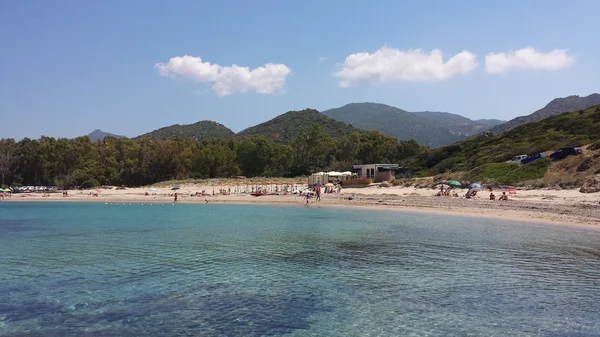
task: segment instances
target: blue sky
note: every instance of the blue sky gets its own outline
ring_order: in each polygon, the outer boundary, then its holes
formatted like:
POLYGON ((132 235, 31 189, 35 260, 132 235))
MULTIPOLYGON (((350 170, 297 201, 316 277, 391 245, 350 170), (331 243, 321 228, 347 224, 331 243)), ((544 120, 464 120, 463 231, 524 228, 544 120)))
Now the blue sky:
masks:
POLYGON ((202 120, 215 120, 237 131, 272 118, 287 111, 308 108, 323 110, 354 102, 380 102, 410 111, 431 110, 453 112, 472 118, 510 118, 531 113, 556 97, 588 94, 599 91, 600 47, 598 43, 600 1, 413 1, 252 1, 78 1, 23 1, 0 1, 0 92, 1 138, 73 137, 86 134, 97 128, 113 133, 134 136, 171 124, 187 124, 202 120), (487 72, 486 57, 489 53, 505 53, 495 57, 495 73, 487 72), (440 50, 443 58, 441 63, 430 57, 433 50, 440 50), (184 66, 177 63, 186 55, 190 56, 184 66), (348 56, 361 52, 369 54, 354 58, 348 56), (532 47, 514 55, 509 52, 532 47), (234 64, 247 68, 229 68, 234 64))

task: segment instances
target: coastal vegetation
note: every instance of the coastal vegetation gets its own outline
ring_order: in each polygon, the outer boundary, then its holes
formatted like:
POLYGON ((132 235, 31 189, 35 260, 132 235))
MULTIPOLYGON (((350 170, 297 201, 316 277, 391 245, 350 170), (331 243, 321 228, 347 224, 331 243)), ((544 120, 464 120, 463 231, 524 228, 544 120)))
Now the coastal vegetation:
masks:
POLYGON ((0 185, 55 185, 60 187, 110 185, 140 186, 173 179, 193 179, 222 178, 242 175, 248 177, 292 177, 306 175, 312 172, 333 170, 342 171, 349 170, 353 164, 374 163, 396 163, 409 168, 419 177, 449 174, 456 174, 468 181, 493 181, 504 184, 513 184, 544 179, 571 187, 591 174, 599 173, 600 161, 600 105, 585 109, 553 116, 540 121, 519 126, 498 136, 489 132, 443 147, 432 149, 413 140, 401 141, 376 131, 363 131, 328 118, 313 110, 285 114, 271 123, 266 123, 235 136, 198 139, 187 137, 160 138, 147 136, 134 139, 108 137, 93 143, 87 136, 71 139, 45 137, 35 140, 27 138, 17 141, 10 139, 0 139, 0 185), (548 154, 562 146, 587 146, 583 155, 554 162, 544 158, 523 165, 505 163, 516 155, 544 152, 548 154))
POLYGON ((425 150, 414 141, 398 141, 394 138, 377 132, 361 132, 355 131, 335 137, 320 124, 315 123, 298 129, 288 144, 274 142, 263 136, 249 136, 241 138, 215 138, 199 141, 189 138, 165 140, 147 137, 133 139, 108 137, 93 144, 87 136, 72 139, 44 137, 36 140, 26 138, 17 142, 11 139, 0 140, 0 185, 54 185, 65 188, 74 186, 119 185, 133 186, 146 185, 166 180, 194 178, 218 178, 242 175, 250 177, 257 176, 282 177, 304 175, 316 170, 337 169, 346 169, 353 164, 365 162, 400 162, 425 150))

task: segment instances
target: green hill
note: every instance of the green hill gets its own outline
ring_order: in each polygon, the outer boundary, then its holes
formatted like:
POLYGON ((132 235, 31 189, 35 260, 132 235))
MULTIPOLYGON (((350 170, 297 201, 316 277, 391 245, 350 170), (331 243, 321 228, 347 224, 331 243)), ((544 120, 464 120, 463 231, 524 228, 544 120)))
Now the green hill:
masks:
POLYGON ((352 103, 341 107, 324 111, 323 114, 336 120, 348 123, 357 128, 367 130, 376 130, 388 135, 395 137, 399 140, 406 140, 413 139, 420 144, 436 147, 446 145, 465 138, 465 135, 454 133, 448 129, 443 127, 437 122, 429 118, 420 116, 397 108, 382 104, 374 103, 352 103))
POLYGON ((139 136, 137 138, 147 137, 165 140, 191 138, 199 141, 210 138, 226 138, 234 136, 234 132, 228 128, 221 124, 213 121, 201 121, 193 124, 181 125, 177 124, 161 128, 139 136))
MULTIPOLYGON (((586 109, 562 114, 550 117, 537 122, 525 124, 499 135, 495 135, 490 132, 446 146, 428 151, 422 155, 411 159, 413 166, 422 170, 424 174, 437 174, 447 172, 469 172, 476 171, 484 175, 484 171, 503 170, 497 166, 508 165, 503 163, 517 155, 541 152, 552 151, 565 146, 580 146, 600 141, 600 106, 596 106, 586 109)), ((548 166, 549 160, 535 161, 533 166, 544 164, 548 166)), ((535 176, 540 179, 539 172, 544 172, 543 167, 535 176)), ((527 168, 531 164, 521 166, 527 168)))
POLYGON ((539 121, 545 118, 557 115, 562 113, 584 109, 600 104, 600 94, 595 93, 585 97, 581 97, 576 95, 561 98, 557 98, 548 103, 544 108, 540 109, 529 115, 515 118, 503 124, 493 127, 490 131, 496 134, 502 133, 524 124, 539 121))
POLYGON ((438 126, 443 127, 449 130, 454 134, 458 134, 466 136, 469 136, 481 133, 499 124, 506 123, 503 121, 494 119, 472 120, 466 117, 456 114, 446 112, 424 111, 422 112, 413 112, 414 115, 427 118, 436 123, 438 126))
POLYGON ((274 118, 268 121, 246 129, 236 134, 237 138, 260 136, 264 136, 270 140, 280 143, 289 143, 298 133, 301 128, 308 128, 314 123, 320 124, 331 137, 337 138, 357 130, 352 126, 345 123, 334 120, 313 109, 307 109, 299 111, 290 111, 274 118))

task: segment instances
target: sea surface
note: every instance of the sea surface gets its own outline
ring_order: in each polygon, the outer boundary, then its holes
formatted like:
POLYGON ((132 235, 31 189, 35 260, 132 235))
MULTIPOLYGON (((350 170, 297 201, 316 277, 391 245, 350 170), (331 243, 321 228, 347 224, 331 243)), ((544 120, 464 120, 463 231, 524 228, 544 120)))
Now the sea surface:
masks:
POLYGON ((445 336, 600 336, 600 231, 577 228, 462 217, 377 210, 257 205, 170 204, 0 203, 0 336, 445 336))

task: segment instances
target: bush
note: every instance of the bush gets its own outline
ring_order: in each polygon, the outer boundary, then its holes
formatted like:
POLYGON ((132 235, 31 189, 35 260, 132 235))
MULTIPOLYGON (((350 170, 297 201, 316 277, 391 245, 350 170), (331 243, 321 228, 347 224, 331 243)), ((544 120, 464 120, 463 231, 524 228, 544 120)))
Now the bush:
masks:
POLYGON ((550 163, 549 159, 545 158, 542 158, 528 164, 522 165, 516 165, 508 163, 491 163, 483 165, 472 170, 465 175, 465 179, 471 181, 486 181, 492 179, 503 184, 513 184, 530 180, 534 180, 543 178, 547 170, 550 163))
POLYGON ((82 183, 80 187, 83 189, 87 189, 97 187, 101 184, 95 179, 89 179, 82 183))

